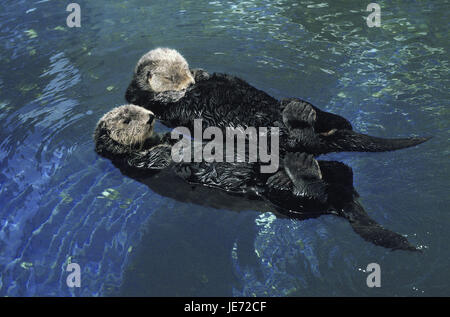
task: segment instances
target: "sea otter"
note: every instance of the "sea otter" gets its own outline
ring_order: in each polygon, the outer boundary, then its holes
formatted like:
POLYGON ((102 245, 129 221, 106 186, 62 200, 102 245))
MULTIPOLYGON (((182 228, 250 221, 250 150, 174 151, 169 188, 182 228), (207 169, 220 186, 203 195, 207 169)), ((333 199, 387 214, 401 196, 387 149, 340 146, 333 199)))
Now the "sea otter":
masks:
MULTIPOLYGON (((136 105, 125 105, 113 109, 104 115, 98 122, 94 135, 96 152, 109 159, 126 174, 142 179, 156 177, 160 174, 174 176, 185 183, 228 194, 238 199, 251 199, 253 207, 262 202, 271 206, 281 215, 302 219, 327 214, 332 214, 346 218, 357 233, 366 240, 383 247, 413 251, 417 250, 403 236, 383 228, 369 217, 357 200, 358 196, 353 187, 353 177, 352 170, 342 163, 329 161, 316 161, 313 155, 304 153, 290 153, 286 154, 277 172, 270 174, 260 172, 259 163, 219 162, 175 162, 172 158, 172 148, 175 141, 171 139, 170 133, 158 134, 153 131, 155 115, 150 111, 136 105)), ((163 195, 177 190, 169 177, 160 179, 159 185, 164 184, 163 195)), ((227 199, 224 206, 233 205, 233 199, 227 199)), ((201 194, 201 199, 205 201, 205 196, 201 194)), ((180 196, 187 196, 186 192, 180 196)))
POLYGON ((184 57, 175 50, 166 48, 157 48, 144 55, 137 63, 132 80, 127 89, 125 99, 130 103, 138 105, 150 110, 167 126, 172 128, 182 126, 189 128, 193 132, 193 119, 203 119, 204 128, 213 127, 227 128, 268 127, 276 126, 280 128, 280 152, 305 152, 317 155, 331 152, 350 151, 375 152, 396 150, 417 145, 429 139, 420 137, 393 139, 378 138, 354 132, 349 121, 342 117, 319 109, 302 99, 290 98, 279 101, 264 92, 253 87, 240 78, 224 74, 215 73, 211 75, 200 69, 190 69, 184 57))

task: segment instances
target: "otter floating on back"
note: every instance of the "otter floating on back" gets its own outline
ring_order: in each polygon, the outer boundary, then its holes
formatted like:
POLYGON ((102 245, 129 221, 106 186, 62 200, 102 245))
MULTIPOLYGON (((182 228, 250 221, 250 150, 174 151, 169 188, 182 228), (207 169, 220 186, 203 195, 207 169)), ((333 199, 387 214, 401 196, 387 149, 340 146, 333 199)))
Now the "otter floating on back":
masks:
POLYGON ((152 111, 166 125, 171 128, 182 126, 189 128, 193 132, 193 119, 203 119, 204 127, 218 127, 224 129, 228 127, 269 127, 276 126, 280 128, 280 152, 304 152, 316 155, 332 152, 350 151, 373 152, 390 151, 410 147, 425 142, 428 138, 417 137, 393 139, 387 139, 369 136, 353 131, 350 122, 342 117, 319 109, 307 102, 299 99, 291 98, 279 101, 264 92, 253 87, 243 80, 233 76, 215 73, 211 75, 200 69, 189 69, 188 63, 176 50, 165 48, 157 48, 144 55, 138 62, 131 82, 126 92, 126 100, 130 103, 142 106, 152 111))
MULTIPOLYGON (((151 172, 150 178, 162 172, 170 172, 187 183, 221 190, 227 193, 269 203, 281 214, 301 219, 326 214, 333 214, 347 219, 356 233, 366 240, 386 248, 416 251, 417 249, 410 244, 405 237, 384 228, 371 219, 357 201, 358 195, 353 187, 353 173, 349 167, 339 162, 316 161, 313 156, 303 153, 289 153, 285 156, 277 173, 268 174, 260 172, 259 163, 219 162, 176 163, 172 159, 171 152, 173 144, 169 133, 159 134, 153 132, 155 117, 152 112, 134 105, 126 105, 111 110, 98 121, 94 136, 97 153, 112 160, 121 170, 139 173, 151 172)), ((227 203, 232 204, 231 198, 227 203)))

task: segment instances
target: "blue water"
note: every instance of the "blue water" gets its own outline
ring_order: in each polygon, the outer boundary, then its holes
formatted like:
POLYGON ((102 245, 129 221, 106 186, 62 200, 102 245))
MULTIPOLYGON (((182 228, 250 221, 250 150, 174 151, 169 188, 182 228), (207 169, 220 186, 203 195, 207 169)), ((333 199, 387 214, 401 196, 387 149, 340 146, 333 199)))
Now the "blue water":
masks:
POLYGON ((0 296, 103 296, 107 295, 264 296, 393 296, 449 296, 450 277, 449 142, 449 1, 377 1, 382 7, 380 28, 368 28, 365 22, 367 1, 294 1, 290 0, 216 1, 78 1, 82 13, 81 28, 67 28, 66 2, 53 0, 34 1, 2 0, 0 7, 0 296), (124 176, 108 161, 95 155, 92 134, 97 120, 111 108, 124 103, 124 92, 130 80, 135 63, 142 54, 158 45, 177 48, 192 66, 237 75, 278 98, 290 96, 302 97, 319 107, 346 117, 358 131, 384 137, 433 136, 431 140, 417 147, 389 153, 340 153, 326 157, 341 160, 353 168, 355 185, 362 203, 373 219, 391 230, 407 235, 410 241, 423 249, 424 253, 392 252, 362 240, 344 219, 328 216, 302 221, 275 218, 272 214, 252 210, 241 212, 214 209, 176 201, 153 192, 147 186, 124 176), (373 262, 381 265, 381 288, 371 289, 366 286, 366 265, 373 262), (66 267, 72 261, 81 266, 81 288, 68 288, 66 267))

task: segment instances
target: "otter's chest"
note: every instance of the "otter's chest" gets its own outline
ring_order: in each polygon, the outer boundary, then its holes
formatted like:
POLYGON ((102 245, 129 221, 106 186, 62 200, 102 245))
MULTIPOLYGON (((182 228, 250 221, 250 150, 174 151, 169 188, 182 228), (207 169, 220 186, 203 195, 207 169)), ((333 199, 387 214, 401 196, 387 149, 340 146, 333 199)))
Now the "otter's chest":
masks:
POLYGON ((221 128, 232 127, 272 127, 274 122, 278 121, 281 117, 277 100, 247 84, 243 84, 221 80, 208 80, 207 82, 203 82, 190 91, 178 102, 169 106, 165 114, 169 117, 176 116, 186 122, 196 119, 202 119, 204 127, 217 127, 221 128))

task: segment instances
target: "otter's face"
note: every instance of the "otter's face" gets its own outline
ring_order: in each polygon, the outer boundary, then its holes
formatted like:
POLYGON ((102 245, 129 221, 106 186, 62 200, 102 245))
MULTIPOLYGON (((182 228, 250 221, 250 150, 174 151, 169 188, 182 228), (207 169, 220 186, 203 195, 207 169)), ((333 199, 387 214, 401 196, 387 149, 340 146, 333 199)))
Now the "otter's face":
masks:
POLYGON ((99 121, 103 123, 105 128, 111 139, 125 146, 141 146, 144 144, 145 140, 152 136, 155 119, 154 114, 150 111, 134 105, 126 105, 115 108, 103 116, 99 121))
POLYGON ((148 80, 148 84, 151 90, 157 93, 165 92, 170 91, 182 91, 187 89, 191 85, 195 83, 194 79, 189 69, 187 64, 180 63, 176 63, 164 61, 160 61, 150 74, 148 80))
POLYGON ((140 89, 147 91, 154 92, 157 98, 159 93, 162 97, 161 99, 171 95, 176 98, 184 96, 184 93, 189 86, 195 84, 194 78, 185 59, 176 50, 165 48, 157 48, 144 55, 139 61, 135 70, 135 80, 140 89))

